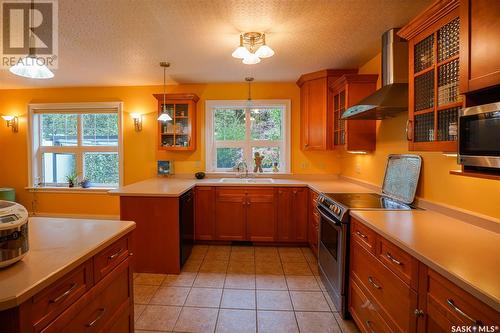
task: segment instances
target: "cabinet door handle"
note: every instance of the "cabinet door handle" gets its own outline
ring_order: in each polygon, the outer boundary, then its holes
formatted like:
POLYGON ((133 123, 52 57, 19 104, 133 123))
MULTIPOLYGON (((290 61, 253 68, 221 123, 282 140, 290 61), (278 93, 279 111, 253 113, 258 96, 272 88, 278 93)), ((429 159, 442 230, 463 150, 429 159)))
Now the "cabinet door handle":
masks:
POLYGON ((70 288, 63 293, 59 296, 54 299, 49 300, 50 303, 57 303, 74 291, 78 284, 77 283, 73 283, 70 288))
POLYGON ((406 124, 406 135, 407 141, 412 141, 413 139, 413 132, 412 125, 413 121, 409 119, 406 124))
POLYGON ((373 285, 376 289, 382 289, 382 287, 376 283, 374 281, 372 277, 370 275, 368 278, 368 282, 373 285))
POLYGON ((424 315, 424 311, 420 309, 415 309, 414 312, 415 316, 418 317, 423 317, 424 315))
POLYGON ((102 309, 99 309, 97 317, 89 323, 85 325, 88 327, 92 327, 96 325, 98 321, 102 318, 105 312, 105 308, 100 308, 102 309))
POLYGON ((362 233, 358 231, 356 231, 356 234, 360 237, 364 239, 365 239, 368 237, 362 233))
POLYGON ((120 248, 117 252, 112 255, 108 256, 108 259, 111 260, 115 259, 118 255, 119 257, 120 252, 121 254, 122 249, 120 248))
POLYGON ((370 320, 366 320, 366 324, 368 328, 369 328, 371 333, 375 333, 375 332, 372 327, 372 322, 370 320))
POLYGON ((388 252, 386 253, 386 257, 394 263, 398 265, 402 265, 402 262, 396 259, 388 252))
POLYGON ((463 317, 477 325, 482 326, 482 322, 474 319, 458 307, 457 307, 452 299, 447 299, 447 303, 452 309, 463 317))

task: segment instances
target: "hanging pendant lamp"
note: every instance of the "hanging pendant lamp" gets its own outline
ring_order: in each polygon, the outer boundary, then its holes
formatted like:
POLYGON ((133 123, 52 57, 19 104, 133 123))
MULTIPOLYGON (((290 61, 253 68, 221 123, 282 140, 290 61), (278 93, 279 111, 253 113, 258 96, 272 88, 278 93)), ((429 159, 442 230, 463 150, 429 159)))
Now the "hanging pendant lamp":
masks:
POLYGON ((162 112, 158 118, 157 120, 160 121, 168 121, 172 120, 172 117, 168 114, 166 104, 166 68, 170 67, 170 63, 166 62, 161 62, 160 65, 163 69, 164 72, 163 77, 163 99, 162 112))

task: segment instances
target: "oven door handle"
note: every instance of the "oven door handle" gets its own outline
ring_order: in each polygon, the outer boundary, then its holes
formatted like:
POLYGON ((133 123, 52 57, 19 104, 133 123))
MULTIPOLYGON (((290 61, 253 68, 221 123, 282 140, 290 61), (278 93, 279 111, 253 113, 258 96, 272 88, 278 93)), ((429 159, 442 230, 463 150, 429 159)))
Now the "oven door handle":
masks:
POLYGON ((322 206, 317 206, 317 209, 321 216, 322 217, 326 219, 327 221, 336 226, 341 226, 341 223, 333 219, 327 215, 323 211, 324 208, 320 207, 322 206))

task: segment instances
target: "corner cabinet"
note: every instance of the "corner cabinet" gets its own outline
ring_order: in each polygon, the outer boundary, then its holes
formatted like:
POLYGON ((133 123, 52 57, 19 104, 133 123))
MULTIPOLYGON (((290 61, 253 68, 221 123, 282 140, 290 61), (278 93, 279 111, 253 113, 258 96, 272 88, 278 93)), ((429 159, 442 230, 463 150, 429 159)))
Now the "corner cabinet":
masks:
POLYGON ((348 69, 344 70, 328 69, 312 73, 302 75, 296 83, 300 88, 301 108, 300 112, 301 134, 301 148, 304 150, 330 150, 334 148, 333 137, 333 115, 331 111, 333 106, 332 104, 333 100, 331 92, 328 88, 331 83, 340 77, 345 74, 353 74, 357 73, 357 69, 348 69))
MULTIPOLYGON (((168 151, 192 151, 196 149, 196 104, 199 98, 196 94, 166 94, 165 102, 167 113, 173 119, 168 121, 158 121, 158 131, 159 135, 158 144, 158 149, 168 151)), ((162 114, 164 94, 154 94, 153 96, 158 100, 158 115, 162 114)))
POLYGON ((407 126, 407 138, 409 142, 409 151, 434 151, 455 152, 457 148, 457 128, 459 111, 464 105, 462 97, 459 93, 459 69, 461 65, 459 53, 460 47, 460 33, 459 0, 449 0, 445 1, 437 1, 398 32, 399 36, 408 40, 409 52, 409 118, 407 126))
POLYGON ((330 94, 333 99, 333 143, 334 147, 343 147, 348 151, 371 151, 375 150, 376 140, 376 120, 345 120, 341 119, 342 115, 346 109, 354 105, 361 100, 376 91, 376 88, 378 75, 374 75, 346 74, 341 77, 330 84, 329 88, 330 94))

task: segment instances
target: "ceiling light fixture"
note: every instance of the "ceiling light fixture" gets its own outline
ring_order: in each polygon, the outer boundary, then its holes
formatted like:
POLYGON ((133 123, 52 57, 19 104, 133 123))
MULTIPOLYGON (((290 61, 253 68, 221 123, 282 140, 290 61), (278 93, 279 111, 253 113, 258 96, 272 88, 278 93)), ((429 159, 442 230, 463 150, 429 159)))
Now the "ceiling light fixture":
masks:
POLYGON ((240 35, 240 42, 239 46, 238 46, 231 55, 235 58, 242 59, 243 64, 256 64, 260 62, 264 58, 272 57, 276 53, 270 47, 266 45, 266 39, 265 34, 257 32, 247 32, 240 35))
POLYGON ((159 121, 168 121, 172 120, 172 118, 168 113, 166 103, 166 68, 170 67, 170 63, 166 62, 160 62, 160 66, 163 67, 164 74, 163 75, 163 98, 162 111, 160 115, 157 119, 159 121))
POLYGON ((54 77, 53 72, 46 66, 44 61, 36 57, 35 50, 35 37, 31 27, 34 26, 34 0, 31 0, 29 26, 30 26, 29 33, 29 54, 25 57, 19 60, 16 64, 9 68, 9 71, 14 74, 23 77, 35 79, 49 79, 54 77))

